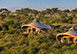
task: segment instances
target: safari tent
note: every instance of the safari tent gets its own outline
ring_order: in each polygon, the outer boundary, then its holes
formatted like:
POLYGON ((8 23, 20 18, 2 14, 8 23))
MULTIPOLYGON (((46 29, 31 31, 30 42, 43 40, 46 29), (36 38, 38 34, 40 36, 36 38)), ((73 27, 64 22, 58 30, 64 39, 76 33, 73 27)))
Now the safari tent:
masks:
POLYGON ((73 25, 69 30, 69 31, 65 33, 61 33, 56 35, 56 39, 57 41, 60 40, 62 44, 63 42, 64 44, 64 40, 67 40, 67 43, 77 43, 77 30, 73 25))
POLYGON ((35 18, 32 23, 23 25, 21 26, 21 30, 22 30, 21 34, 29 34, 31 32, 38 32, 38 33, 47 31, 48 29, 50 31, 51 30, 51 26, 40 23, 40 21, 36 18, 35 18))

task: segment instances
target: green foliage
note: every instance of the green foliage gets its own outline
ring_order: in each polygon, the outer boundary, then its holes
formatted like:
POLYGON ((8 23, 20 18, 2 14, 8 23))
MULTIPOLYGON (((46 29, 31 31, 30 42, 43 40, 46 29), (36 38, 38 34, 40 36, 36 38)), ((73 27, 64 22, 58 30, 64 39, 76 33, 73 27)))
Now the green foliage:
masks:
POLYGON ((2 30, 2 26, 0 26, 0 32, 2 30))
POLYGON ((6 24, 8 26, 14 24, 14 22, 12 21, 7 21, 6 24))
POLYGON ((1 11, 0 16, 0 54, 77 54, 77 48, 76 44, 63 44, 59 42, 56 41, 56 38, 55 38, 58 33, 62 33, 68 31, 71 26, 74 25, 77 27, 77 25, 76 25, 77 23, 75 23, 73 22, 76 22, 77 18, 77 9, 75 9, 71 11, 67 10, 69 9, 62 11, 63 10, 58 10, 58 8, 47 9, 42 11, 34 10, 27 8, 23 8, 19 10, 15 10, 17 11, 13 13, 8 10, 9 9, 3 8, 5 9, 0 9, 0 13, 1 11), (31 23, 33 19, 35 19, 36 16, 39 19, 41 23, 49 25, 52 27, 52 31, 51 29, 50 33, 39 33, 41 34, 31 32, 29 35, 24 35, 20 34, 21 26, 22 25, 31 23))
POLYGON ((61 18, 65 18, 65 16, 61 16, 61 18))

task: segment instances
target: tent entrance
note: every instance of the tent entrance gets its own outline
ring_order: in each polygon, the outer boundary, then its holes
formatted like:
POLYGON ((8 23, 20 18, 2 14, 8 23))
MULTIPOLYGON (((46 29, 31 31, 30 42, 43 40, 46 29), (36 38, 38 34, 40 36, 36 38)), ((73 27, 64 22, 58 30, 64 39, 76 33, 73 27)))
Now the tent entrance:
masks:
POLYGON ((72 38, 74 37, 70 38, 70 42, 73 43, 74 38, 72 38))
POLYGON ((33 32, 37 31, 35 30, 37 29, 33 28, 33 32))
POLYGON ((32 29, 29 29, 29 33, 31 30, 32 29))
POLYGON ((63 42, 69 43, 73 43, 74 41, 73 42, 74 38, 73 37, 69 38, 71 37, 67 38, 63 38, 63 42))

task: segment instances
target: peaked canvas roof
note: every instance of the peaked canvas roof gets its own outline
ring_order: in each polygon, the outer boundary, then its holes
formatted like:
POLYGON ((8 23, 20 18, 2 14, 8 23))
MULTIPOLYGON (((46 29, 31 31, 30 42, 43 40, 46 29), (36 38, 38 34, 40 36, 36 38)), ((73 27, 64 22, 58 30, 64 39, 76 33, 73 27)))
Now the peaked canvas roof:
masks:
POLYGON ((41 29, 46 28, 47 29, 51 29, 51 26, 40 23, 40 21, 36 18, 35 18, 32 23, 23 25, 24 26, 31 26, 41 29))
POLYGON ((65 36, 76 37, 77 37, 77 29, 73 26, 69 29, 70 30, 64 33, 60 33, 56 35, 56 40, 58 36, 59 38, 61 36, 62 38, 63 34, 65 36))
POLYGON ((73 25, 69 30, 69 31, 63 34, 68 34, 72 35, 77 36, 77 30, 73 25))

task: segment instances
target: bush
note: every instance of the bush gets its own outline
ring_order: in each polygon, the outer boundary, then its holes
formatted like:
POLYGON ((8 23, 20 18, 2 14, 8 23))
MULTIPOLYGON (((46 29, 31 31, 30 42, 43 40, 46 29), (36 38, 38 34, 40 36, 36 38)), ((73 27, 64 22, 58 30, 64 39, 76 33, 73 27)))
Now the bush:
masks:
POLYGON ((10 25, 14 24, 14 23, 11 19, 10 21, 8 21, 4 24, 8 27, 10 25))

